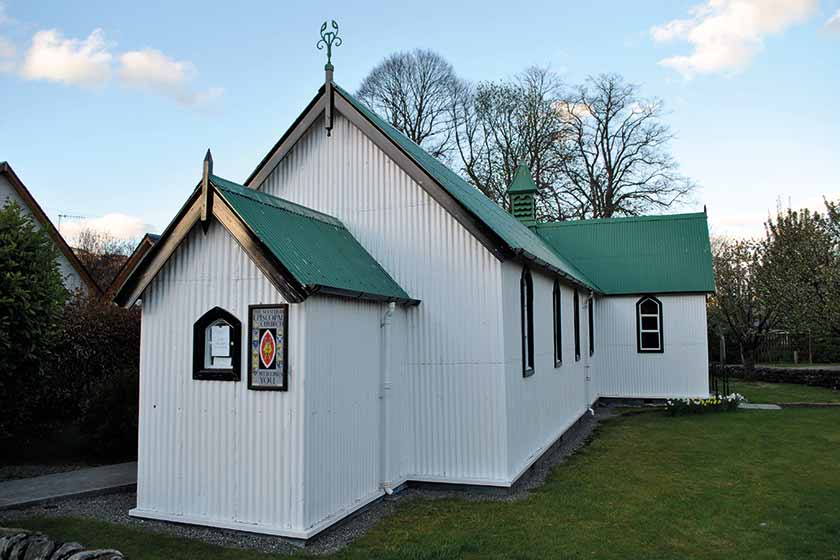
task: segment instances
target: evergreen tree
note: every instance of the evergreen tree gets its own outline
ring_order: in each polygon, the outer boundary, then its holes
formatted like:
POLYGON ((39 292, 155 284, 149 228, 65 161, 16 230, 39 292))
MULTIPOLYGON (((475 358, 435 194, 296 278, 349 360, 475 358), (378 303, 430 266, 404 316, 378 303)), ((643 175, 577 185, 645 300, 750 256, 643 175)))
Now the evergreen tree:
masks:
POLYGON ((37 386, 43 368, 50 367, 49 359, 53 344, 60 334, 62 310, 68 295, 58 267, 58 251, 49 236, 28 217, 14 201, 7 201, 0 211, 0 411, 0 436, 6 435, 17 426, 21 426, 30 421, 37 406, 37 386))

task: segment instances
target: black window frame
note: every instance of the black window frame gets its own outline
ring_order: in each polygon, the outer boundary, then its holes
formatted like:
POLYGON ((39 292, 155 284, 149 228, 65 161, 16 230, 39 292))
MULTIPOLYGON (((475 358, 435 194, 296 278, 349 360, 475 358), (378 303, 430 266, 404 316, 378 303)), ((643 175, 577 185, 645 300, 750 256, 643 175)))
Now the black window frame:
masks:
POLYGON ((574 297, 573 301, 574 305, 574 332, 575 354, 575 362, 580 361, 581 357, 580 332, 580 301, 578 288, 576 288, 574 292, 574 297))
POLYGON ((594 341, 594 298, 590 296, 588 299, 588 327, 589 349, 589 355, 590 357, 594 355, 595 348, 594 341))
POLYGON ((555 279, 552 293, 553 309, 554 335, 554 367, 558 368, 562 366, 562 293, 559 279, 555 279))
POLYGON ((524 267, 522 273, 520 281, 521 340, 522 352, 522 367, 523 377, 529 377, 533 375, 535 370, 534 365, 534 344, 533 305, 533 282, 531 274, 527 267, 524 267))
POLYGON ((241 380, 241 340, 242 336, 241 323, 233 314, 222 308, 217 306, 205 313, 193 325, 193 361, 192 376, 194 380, 223 381, 232 381, 237 382, 241 380), (218 369, 204 367, 206 339, 205 339, 207 327, 220 320, 227 323, 232 327, 231 342, 231 368, 218 369))
POLYGON ((660 353, 664 353, 664 336, 663 313, 663 306, 661 301, 653 295, 643 295, 636 303, 636 331, 637 353, 649 353, 653 354, 660 353), (657 317, 657 330, 642 329, 642 320, 641 305, 647 301, 651 301, 657 305, 657 314, 644 314, 644 316, 649 317, 653 316, 657 317), (656 349, 642 347, 642 336, 643 332, 657 332, 659 340, 659 347, 656 349))

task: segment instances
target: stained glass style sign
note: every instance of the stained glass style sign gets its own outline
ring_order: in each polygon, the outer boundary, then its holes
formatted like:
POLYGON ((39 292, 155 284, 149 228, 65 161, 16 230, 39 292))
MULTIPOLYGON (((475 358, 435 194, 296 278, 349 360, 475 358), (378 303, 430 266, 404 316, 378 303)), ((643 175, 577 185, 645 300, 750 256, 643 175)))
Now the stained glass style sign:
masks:
POLYGON ((277 304, 275 305, 254 305, 249 307, 249 361, 248 384, 249 389, 258 390, 288 390, 288 304, 277 304))

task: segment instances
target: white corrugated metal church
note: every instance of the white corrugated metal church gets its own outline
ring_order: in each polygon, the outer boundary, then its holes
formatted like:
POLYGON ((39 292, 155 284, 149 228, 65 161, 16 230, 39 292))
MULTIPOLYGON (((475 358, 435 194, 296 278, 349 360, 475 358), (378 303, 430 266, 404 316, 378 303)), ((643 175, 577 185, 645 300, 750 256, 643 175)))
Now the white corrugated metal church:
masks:
POLYGON ((215 176, 209 151, 200 183, 160 238, 120 286, 114 300, 127 307, 142 299, 142 328, 138 488, 134 516, 306 539, 384 495, 415 481, 509 487, 601 397, 659 398, 708 396, 706 295, 715 289, 705 213, 537 224, 533 183, 526 165, 520 165, 509 189, 511 212, 501 208, 334 83, 328 60, 326 83, 242 185, 215 176))

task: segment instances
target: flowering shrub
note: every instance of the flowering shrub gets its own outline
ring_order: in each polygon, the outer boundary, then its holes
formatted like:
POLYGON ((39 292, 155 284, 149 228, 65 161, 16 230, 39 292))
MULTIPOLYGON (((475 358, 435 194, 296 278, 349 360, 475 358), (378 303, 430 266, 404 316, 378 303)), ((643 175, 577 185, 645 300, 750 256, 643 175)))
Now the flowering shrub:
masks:
POLYGON ((666 408, 669 415, 674 416, 686 414, 697 414, 709 412, 713 412, 732 411, 737 409, 739 404, 746 399, 736 392, 726 396, 714 396, 704 399, 695 398, 675 399, 669 399, 666 403, 666 408))

